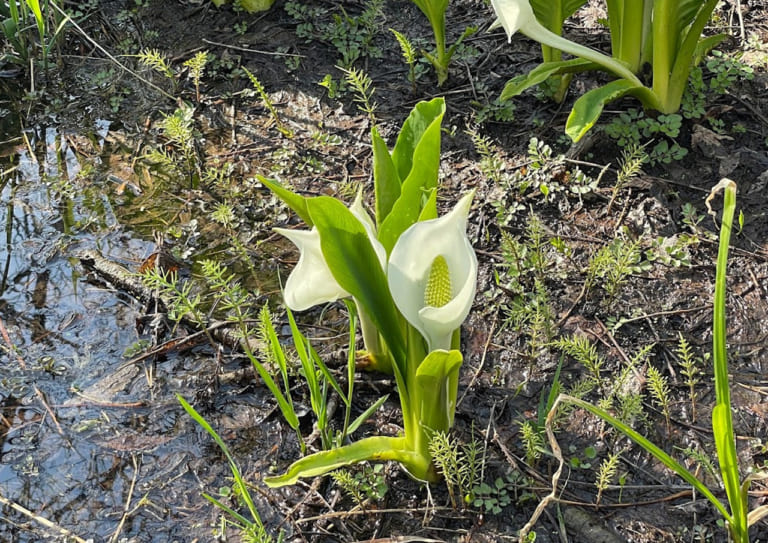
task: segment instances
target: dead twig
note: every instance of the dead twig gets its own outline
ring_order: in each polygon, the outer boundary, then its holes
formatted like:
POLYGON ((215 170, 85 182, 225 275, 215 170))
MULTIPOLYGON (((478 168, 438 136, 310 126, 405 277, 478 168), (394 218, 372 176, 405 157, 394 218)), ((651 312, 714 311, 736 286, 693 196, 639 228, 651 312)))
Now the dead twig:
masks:
POLYGON ((132 459, 134 471, 125 504, 123 513, 120 521, 115 531, 109 541, 111 543, 115 543, 117 542, 124 525, 128 517, 132 514, 141 506, 141 501, 135 508, 130 508, 131 502, 139 472, 140 463, 137 459, 136 455, 132 455, 132 459))
POLYGON ((33 387, 40 401, 48 414, 51 418, 55 426, 57 431, 60 435, 64 436, 63 431, 54 413, 48 404, 43 394, 37 386, 33 384, 33 387))
POLYGON ((0 495, 0 503, 13 509, 38 523, 62 536, 72 539, 77 543, 88 543, 85 539, 79 537, 72 532, 62 527, 55 524, 46 518, 40 516, 18 504, 0 495))

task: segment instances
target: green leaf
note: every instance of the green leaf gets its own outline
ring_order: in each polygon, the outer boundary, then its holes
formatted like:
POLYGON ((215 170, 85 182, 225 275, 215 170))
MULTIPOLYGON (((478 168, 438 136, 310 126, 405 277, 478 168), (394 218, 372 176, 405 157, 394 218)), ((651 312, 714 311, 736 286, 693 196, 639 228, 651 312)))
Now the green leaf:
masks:
POLYGON ((507 100, 520 94, 527 89, 543 82, 553 75, 598 69, 601 68, 596 64, 583 58, 577 58, 564 61, 547 62, 541 64, 526 74, 514 78, 508 81, 503 90, 500 96, 500 100, 507 100))
POLYGON ((323 196, 307 200, 307 206, 314 224, 320 233, 322 251, 329 268, 339 285, 354 297, 371 318, 393 354, 396 363, 400 364, 402 372, 404 361, 405 345, 400 326, 400 320, 389 290, 386 277, 364 227, 342 202, 327 196, 323 196))
POLYGON ((293 463, 284 475, 264 478, 264 483, 271 488, 294 484, 301 478, 323 475, 329 472, 342 467, 363 461, 380 461, 393 460, 401 463, 416 477, 425 478, 429 473, 430 460, 416 453, 408 448, 405 438, 401 437, 373 436, 336 449, 318 452, 305 457, 293 463))
POLYGON ((279 387, 275 382, 272 376, 258 359, 248 350, 249 357, 255 369, 273 395, 284 417, 293 430, 298 430, 299 426, 299 421, 294 408, 292 400, 290 396, 290 385, 288 381, 286 360, 284 352, 280 343, 273 325, 271 322, 265 327, 266 338, 269 343, 269 347, 275 358, 275 362, 278 366, 282 375, 287 397, 282 392, 279 387))
POLYGON ((304 221, 307 226, 311 228, 313 224, 310 214, 307 207, 307 202, 309 199, 284 188, 281 184, 274 180, 269 179, 260 175, 256 175, 257 179, 268 188, 277 196, 304 221))
POLYGON ((374 126, 371 131, 371 135, 373 155, 373 173, 375 193, 375 211, 377 227, 381 225, 388 215, 401 192, 401 180, 386 144, 374 126))
POLYGON ((417 396, 415 396, 417 405, 413 406, 416 411, 420 426, 433 431, 446 431, 452 426, 456 407, 458 376, 463 359, 461 352, 457 350, 446 351, 442 350, 437 350, 428 354, 418 367, 416 374, 417 396))
POLYGON ((581 96, 575 103, 566 123, 566 134, 575 142, 580 140, 599 118, 605 105, 610 102, 624 96, 637 89, 637 85, 624 79, 620 79, 588 92, 581 96))
MULTIPOLYGON (((411 162, 407 176, 403 181, 400 195, 387 218, 381 225, 378 233, 379 239, 389 254, 402 233, 418 220, 421 210, 428 198, 429 192, 437 187, 440 157, 441 124, 442 112, 425 127, 410 155, 411 162)), ((401 133, 411 132, 417 120, 410 118, 406 123, 409 127, 407 131, 405 124, 401 133)), ((402 140, 398 138, 398 145, 402 140)), ((441 100, 440 104, 445 107, 441 100)))
POLYGON ((530 3, 538 20, 549 30, 559 35, 562 30, 562 23, 577 10, 586 3, 586 0, 531 0, 530 3))
POLYGON ((355 432, 366 420, 372 416, 379 407, 384 404, 387 399, 388 399, 389 395, 385 395, 380 398, 375 402, 367 409, 353 421, 350 424, 348 428, 347 434, 351 434, 355 432))
MULTIPOLYGON (((217 433, 210 425, 181 395, 177 394, 177 398, 185 411, 213 438, 224 454, 228 461, 232 473, 236 483, 240 488, 245 490, 240 496, 245 502, 256 524, 263 527, 255 505, 249 493, 235 461, 226 445, 217 433)), ((238 514, 234 514, 234 516, 247 524, 252 524, 248 520, 238 514)))
POLYGON ((407 178, 412 168, 415 157, 416 149, 425 134, 435 123, 439 126, 445 112, 445 103, 443 98, 436 98, 430 101, 419 102, 414 108, 404 123, 398 137, 392 153, 392 159, 397 170, 399 179, 403 181, 407 178))
POLYGON ((667 95, 659 97, 665 108, 659 110, 665 113, 675 112, 680 106, 680 102, 690 74, 690 70, 695 65, 691 63, 695 58, 700 57, 700 37, 712 12, 717 4, 717 0, 706 0, 697 12, 693 22, 685 28, 678 41, 679 45, 673 49, 673 61, 669 78, 667 95))
POLYGON ((713 355, 716 401, 712 414, 713 431, 720 469, 733 517, 729 521, 733 533, 746 534, 747 526, 747 512, 746 495, 742 493, 739 481, 739 473, 732 417, 728 371, 727 350, 726 304, 727 282, 727 265, 730 240, 736 204, 736 183, 724 178, 712 190, 706 201, 707 207, 718 190, 724 189, 724 201, 716 272, 713 319, 713 355))

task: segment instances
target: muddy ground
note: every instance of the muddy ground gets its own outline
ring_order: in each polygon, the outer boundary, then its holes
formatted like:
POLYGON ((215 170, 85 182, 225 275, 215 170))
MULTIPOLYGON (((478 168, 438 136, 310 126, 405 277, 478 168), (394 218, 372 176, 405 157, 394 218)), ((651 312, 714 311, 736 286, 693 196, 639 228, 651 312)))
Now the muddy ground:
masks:
MULTIPOLYGON (((631 384, 644 394, 643 433, 679 458, 688 447, 714 459, 709 416, 714 399, 710 361, 702 361, 695 408, 691 406, 677 351, 680 333, 698 358, 710 352, 717 227, 703 206, 710 189, 723 175, 737 181, 744 226, 732 242, 728 309, 734 415, 743 474, 766 464, 768 264, 766 217, 768 210, 768 14, 762 2, 723 3, 710 30, 733 35, 719 48, 754 67, 752 77, 736 76, 722 93, 706 91, 703 117, 683 120, 677 143, 689 152, 679 160, 649 165, 614 192, 621 147, 604 130, 594 130, 579 146, 571 146, 562 129, 577 94, 598 84, 600 75, 579 75, 561 106, 532 91, 514 100, 514 111, 493 105, 505 82, 539 62, 539 46, 520 36, 508 44, 501 31, 486 33, 493 16, 483 1, 452 1, 448 14, 450 38, 471 24, 480 28, 458 52, 446 83, 438 89, 432 69, 420 62, 414 85, 389 27, 428 44, 428 23, 410 1, 384 2, 369 28, 361 24, 366 2, 317 2, 312 36, 281 0, 266 14, 248 14, 197 2, 101 2, 79 22, 86 35, 70 28, 49 73, 37 74, 35 94, 25 73, 3 78, 2 191, 6 236, 0 315, 3 327, 0 390, 0 540, 19 542, 63 539, 61 530, 85 540, 134 542, 243 540, 200 492, 209 492, 233 506, 230 469, 214 442, 180 409, 175 393, 191 401, 227 442, 249 483, 266 527, 292 541, 512 541, 549 488, 556 465, 545 444, 540 458, 527 461, 520 425, 536 420, 539 398, 549 391, 561 353, 540 336, 542 329, 508 318, 514 306, 533 306, 536 289, 546 294, 550 339, 574 335, 590 338, 605 361, 601 373, 607 384, 642 348, 651 346, 631 384), (270 231, 273 226, 300 223, 255 180, 257 174, 281 179, 306 194, 331 194, 348 200, 358 186, 371 190, 370 118, 356 104, 353 93, 317 84, 329 74, 337 85, 344 74, 337 67, 356 45, 364 50, 354 64, 373 80, 376 125, 390 144, 414 103, 437 96, 446 97, 440 209, 447 209, 465 190, 477 189, 469 230, 482 267, 475 306, 462 331, 464 355, 455 437, 466 443, 476 438, 485 454, 483 481, 500 481, 499 512, 482 503, 453 508, 444 484, 423 486, 391 464, 378 476, 388 489, 384 497, 360 507, 327 477, 275 491, 259 482, 265 474, 280 472, 300 456, 298 442, 244 356, 219 341, 195 340, 195 326, 174 327, 155 305, 139 298, 129 285, 94 271, 82 257, 89 250, 134 272, 158 249, 157 233, 183 279, 195 282, 202 258, 214 258, 234 271, 259 303, 270 300, 287 339, 288 333, 279 305, 277 273, 286 278, 298 255, 270 231), (617 292, 608 292, 604 278, 582 295, 590 258, 618 238, 638 245, 640 256, 617 292), (196 143, 185 159, 160 125, 184 101, 191 107, 196 143), (648 363, 662 371, 671 389, 670 425, 644 387, 648 363), (532 252, 531 222, 540 223, 542 264, 502 249, 502 238, 516 240, 532 252), (163 51, 176 73, 173 81, 143 66, 134 55, 149 47, 163 51), (181 64, 203 49, 215 55, 197 90, 181 64), (538 168, 528 149, 532 137, 552 147, 552 157, 538 168), (278 115, 270 114, 240 66, 260 79, 278 115), (228 221, 211 219, 220 203, 233 211, 228 221), (477 147, 479 136, 493 147, 485 156, 477 147), (157 157, 158 150, 173 158, 170 166, 157 157), (222 175, 202 175, 214 166, 222 175)), ((557 504, 549 507, 534 527, 538 541, 609 542, 727 541, 712 506, 638 448, 578 410, 559 426, 558 438, 567 460, 557 504), (599 462, 621 450, 618 472, 598 501, 595 479, 599 462)), ((335 305, 301 314, 302 325, 328 363, 342 372, 348 338, 344 306, 335 305)), ((608 46, 594 7, 586 7, 567 25, 566 34, 600 49, 608 46)), ((394 387, 389 377, 360 372, 356 414, 394 387)), ((400 430, 395 394, 356 437, 400 430)), ((565 356, 559 380, 570 390, 588 373, 577 361, 565 356)), ((604 125, 638 104, 628 100, 612 104, 601 120, 604 125)), ((724 495, 702 459, 689 457, 687 464, 724 495)), ((755 483, 750 505, 766 504, 766 486, 755 483)), ((766 522, 752 528, 752 541, 768 541, 766 522)), ((311 414, 302 419, 304 435, 312 433, 311 414)), ((600 387, 586 397, 599 401, 600 387)), ((717 76, 705 68, 705 82, 717 76)))

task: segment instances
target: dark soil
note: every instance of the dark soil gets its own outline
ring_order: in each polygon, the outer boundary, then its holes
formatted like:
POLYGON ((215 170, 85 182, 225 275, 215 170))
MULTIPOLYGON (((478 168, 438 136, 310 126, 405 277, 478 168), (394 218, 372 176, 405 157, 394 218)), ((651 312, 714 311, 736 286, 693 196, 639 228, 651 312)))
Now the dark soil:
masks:
MULTIPOLYGON (((251 15, 196 2, 102 2, 81 25, 91 38, 113 54, 134 55, 146 47, 161 49, 176 67, 202 49, 216 55, 201 83, 199 103, 192 82, 183 75, 175 84, 124 55, 119 60, 167 92, 193 105, 199 139, 195 156, 204 166, 228 167, 226 181, 194 183, 194 165, 185 177, 166 177, 145 156, 152 149, 170 149, 157 124, 179 104, 118 67, 78 31, 68 30, 56 68, 37 77, 38 94, 21 101, 29 80, 0 80, 7 88, 8 140, 25 130, 34 153, 18 142, 4 151, 3 171, 38 156, 38 165, 59 156, 79 172, 70 201, 55 187, 46 192, 52 210, 34 203, 51 174, 43 168, 3 186, 3 204, 26 205, 4 217, 29 216, 35 227, 15 227, 6 249, 13 262, 0 305, 0 316, 9 333, 0 360, 0 495, 86 539, 143 542, 241 540, 235 529, 221 529, 220 512, 200 496, 232 485, 226 460, 211 439, 177 406, 176 392, 192 402, 231 448, 270 531, 284 530, 289 541, 512 541, 546 493, 557 464, 549 453, 527 463, 520 424, 536 420, 540 398, 549 392, 561 354, 552 346, 532 346, 531 328, 509 321, 510 307, 530 300, 538 278, 548 294, 555 337, 578 335, 591 339, 604 359, 603 377, 615 376, 641 348, 653 345, 633 383, 642 391, 648 363, 668 377, 672 398, 670 427, 646 390, 643 433, 680 459, 690 447, 715 460, 709 417, 714 400, 711 363, 704 362, 693 413, 676 351, 681 333, 698 357, 710 352, 717 228, 703 204, 711 188, 723 175, 737 181, 744 226, 734 238, 729 270, 728 321, 735 422, 743 473, 766 466, 768 425, 768 228, 768 12, 761 1, 726 2, 717 12, 717 27, 734 35, 720 48, 728 54, 743 48, 755 64, 754 78, 734 80, 725 94, 707 93, 705 117, 684 120, 677 142, 690 152, 680 160, 648 166, 613 195, 620 147, 599 128, 573 148, 562 134, 570 107, 579 93, 603 81, 593 74, 577 76, 562 106, 529 92, 516 99, 513 121, 500 121, 487 114, 507 80, 539 63, 539 46, 519 35, 508 44, 501 31, 486 33, 493 14, 483 1, 461 0, 449 6, 449 42, 470 24, 480 27, 455 58, 448 81, 439 89, 429 69, 412 85, 391 27, 412 38, 431 35, 426 20, 411 1, 384 2, 370 46, 380 51, 354 63, 374 81, 377 127, 390 144, 415 102, 445 95, 441 210, 470 188, 477 189, 469 229, 481 266, 476 304, 463 329, 464 361, 455 436, 464 443, 477 438, 486 452, 484 481, 511 480, 504 489, 514 498, 497 514, 478 506, 454 509, 442 483, 427 489, 393 465, 386 466, 387 497, 360 509, 328 477, 275 491, 259 482, 265 474, 282 471, 301 454, 295 437, 242 355, 211 342, 187 343, 138 362, 124 352, 139 339, 155 345, 196 332, 185 328, 151 331, 156 311, 119 287, 87 275, 75 256, 93 247, 134 270, 156 248, 152 234, 162 230, 187 277, 195 277, 200 260, 213 256, 236 271, 259 297, 277 302, 277 271, 286 277, 297 257, 293 248, 277 240, 270 228, 300 222, 259 185, 254 176, 277 177, 303 192, 347 197, 358 184, 371 193, 370 121, 346 91, 333 98, 319 83, 328 74, 339 83, 341 53, 326 40, 297 38, 297 23, 279 0, 269 12, 251 15), (691 240, 677 261, 643 260, 613 297, 600 282, 581 297, 589 259, 618 236, 650 252, 658 238, 678 239, 685 234, 691 240), (546 263, 539 277, 527 269, 514 281, 501 247, 503 234, 527 243, 534 214, 544 231, 546 263), (501 160, 496 169, 505 179, 528 176, 552 188, 547 197, 535 185, 523 192, 491 181, 468 129, 489 139, 501 160), (534 136, 566 157, 534 173, 527 147, 534 136), (282 134, 240 66, 260 79, 292 139, 282 134), (214 223, 209 214, 221 201, 233 206, 236 227, 214 223), (576 194, 576 167, 595 179, 610 164, 594 190, 576 194), (61 206, 74 201, 76 226, 67 226, 61 206), (65 364, 60 374, 46 366, 45 355, 65 364), (565 257, 548 240, 559 239, 570 249, 565 257), (700 222, 686 221, 685 206, 691 206, 700 222), (740 37, 739 8, 750 43, 740 37), (107 208, 95 220, 94 200, 107 208), (245 251, 232 246, 232 230, 245 251)), ((715 509, 655 460, 584 412, 573 411, 556 434, 566 459, 557 505, 550 506, 534 527, 539 542, 654 542, 727 541, 715 509), (622 450, 617 476, 597 504, 596 471, 601 461, 622 450)), ((301 315, 305 330, 332 367, 344 365, 347 319, 340 304, 301 315)), ((358 414, 385 392, 393 395, 361 433, 398 433, 399 414, 391 380, 363 372, 358 389, 358 414)), ((4 502, 0 511, 0 540, 39 541, 53 533, 4 502)), ((565 32, 597 48, 608 46, 592 8, 585 8, 565 32)), ((587 374, 582 364, 563 356, 560 380, 567 390, 587 374)), ((311 2, 331 15, 359 16, 367 3, 311 2)), ((750 507, 766 505, 766 484, 753 483, 750 507)), ((629 100, 613 104, 601 123, 639 105, 629 100)), ((692 458, 688 463, 726 499, 716 479, 692 458)), ((752 541, 768 541, 766 521, 752 528, 752 541)), ((312 432, 311 414, 305 415, 305 436, 312 432)))

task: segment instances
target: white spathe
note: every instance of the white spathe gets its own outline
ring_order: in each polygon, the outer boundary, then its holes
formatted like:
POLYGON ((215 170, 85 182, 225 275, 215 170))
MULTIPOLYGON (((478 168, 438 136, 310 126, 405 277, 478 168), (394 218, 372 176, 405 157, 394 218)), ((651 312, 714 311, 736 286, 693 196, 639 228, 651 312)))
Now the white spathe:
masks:
POLYGON ((491 0, 492 6, 498 18, 498 22, 504 29, 510 42, 512 35, 522 28, 534 24, 538 24, 533 10, 528 0, 491 0))
POLYGON ((466 233, 468 215, 475 191, 464 196, 449 213, 439 218, 415 223, 400 236, 391 253, 387 269, 388 283, 394 302, 406 320, 420 332, 427 342, 430 352, 437 349, 450 350, 452 334, 467 317, 474 299, 477 277, 477 259, 466 233), (432 264, 437 256, 444 257, 448 266, 452 289, 452 297, 448 303, 440 307, 425 306, 425 291, 432 264))
MULTIPOLYGON (((310 230, 294 230, 274 227, 274 231, 286 237, 296 245, 300 252, 298 263, 289 276, 284 288, 284 302, 292 311, 304 311, 316 305, 332 302, 351 295, 338 284, 326 262, 321 247, 321 238, 318 229, 314 227, 310 230)), ((359 194, 349 209, 364 227, 381 264, 383 269, 386 261, 386 251, 377 238, 373 221, 363 207, 361 195, 359 194)))

